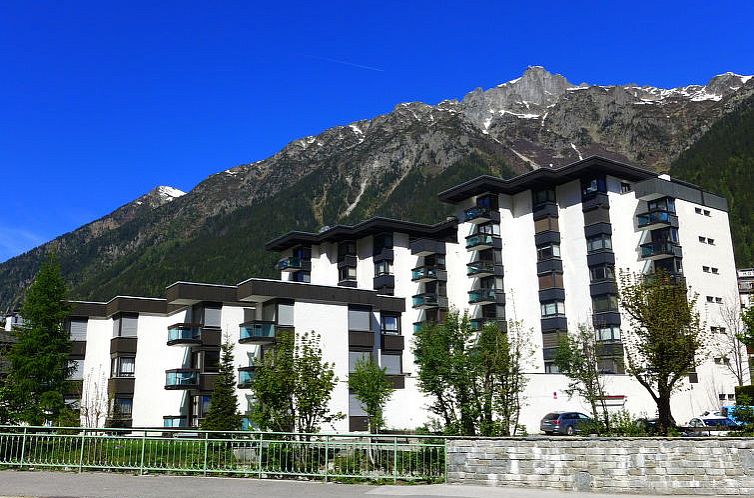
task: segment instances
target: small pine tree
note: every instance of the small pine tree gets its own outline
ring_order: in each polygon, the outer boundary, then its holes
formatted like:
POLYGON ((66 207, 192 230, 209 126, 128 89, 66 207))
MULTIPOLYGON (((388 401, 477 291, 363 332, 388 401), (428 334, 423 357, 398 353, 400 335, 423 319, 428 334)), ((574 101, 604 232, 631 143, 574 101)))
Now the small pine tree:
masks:
POLYGON ((4 392, 11 420, 36 425, 56 420, 65 407, 64 398, 67 381, 73 369, 68 359, 71 343, 65 322, 70 312, 70 306, 66 303, 67 290, 56 255, 51 254, 41 267, 34 281, 28 289, 21 311, 24 323, 20 329, 14 332, 17 341, 11 348, 7 356, 10 366, 4 392))
POLYGON ((236 393, 236 377, 233 353, 234 346, 227 336, 221 347, 221 359, 217 378, 206 418, 202 421, 201 428, 205 430, 220 431, 236 431, 242 428, 242 417, 238 409, 238 399, 236 393))
POLYGON ((349 389, 362 404, 369 420, 369 431, 375 435, 384 425, 384 406, 393 393, 394 389, 387 377, 385 368, 380 368, 372 358, 358 360, 353 371, 349 375, 349 389))

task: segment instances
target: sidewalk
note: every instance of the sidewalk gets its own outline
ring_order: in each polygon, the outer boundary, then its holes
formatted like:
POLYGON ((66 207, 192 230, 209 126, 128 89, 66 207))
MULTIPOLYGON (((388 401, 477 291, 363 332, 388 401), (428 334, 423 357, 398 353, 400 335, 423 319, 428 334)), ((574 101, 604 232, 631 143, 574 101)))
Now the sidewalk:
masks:
POLYGON ((281 498, 305 497, 310 498, 333 498, 400 496, 419 498, 452 497, 475 498, 607 498, 626 495, 548 491, 512 488, 447 485, 417 485, 383 486, 326 483, 313 481, 273 480, 261 480, 245 478, 187 477, 157 475, 139 476, 93 472, 77 473, 30 471, 0 470, 0 497, 49 498, 149 498, 168 497, 191 498, 235 498, 250 497, 281 498))

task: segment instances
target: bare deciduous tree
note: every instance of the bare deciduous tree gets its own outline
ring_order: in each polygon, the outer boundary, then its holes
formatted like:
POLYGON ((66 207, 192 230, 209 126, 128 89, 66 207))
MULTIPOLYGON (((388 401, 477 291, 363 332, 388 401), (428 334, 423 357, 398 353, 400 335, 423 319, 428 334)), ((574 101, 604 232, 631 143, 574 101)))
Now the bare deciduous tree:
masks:
POLYGON ((714 354, 722 359, 722 364, 733 374, 739 386, 745 385, 748 379, 748 358, 745 345, 743 341, 746 330, 742 316, 742 311, 738 300, 726 299, 720 308, 720 318, 724 327, 718 327, 712 341, 712 347, 714 354))
POLYGON ((83 385, 80 412, 85 427, 90 428, 103 427, 108 411, 108 400, 107 382, 106 377, 101 367, 98 367, 96 373, 94 369, 90 369, 89 373, 85 377, 83 385))

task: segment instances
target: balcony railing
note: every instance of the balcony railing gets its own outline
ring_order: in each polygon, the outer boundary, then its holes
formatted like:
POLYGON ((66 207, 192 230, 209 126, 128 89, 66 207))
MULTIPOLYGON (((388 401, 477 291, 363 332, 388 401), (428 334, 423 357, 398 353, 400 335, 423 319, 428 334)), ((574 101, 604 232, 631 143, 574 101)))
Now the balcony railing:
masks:
POLYGON ((439 296, 435 293, 423 293, 416 295, 412 296, 412 304, 413 308, 426 309, 430 308, 447 307, 447 297, 439 296))
POLYGON ((201 324, 183 323, 178 323, 168 327, 168 331, 167 346, 180 345, 201 344, 201 324))
POLYGON ((180 389, 197 389, 199 386, 199 369, 175 369, 166 371, 166 378, 165 389, 173 390, 180 389))
POLYGON ((648 228, 657 225, 672 225, 677 218, 675 213, 663 210, 656 210, 637 215, 637 223, 639 228, 648 228))
POLYGON ((469 304, 491 304, 496 302, 496 296, 498 291, 493 288, 488 289, 479 289, 473 290, 468 292, 469 300, 469 304))
POLYGON ((495 236, 488 234, 482 233, 478 233, 466 237, 466 250, 481 250, 491 248, 494 244, 495 236))
POLYGON ((505 320, 502 318, 489 318, 481 317, 479 318, 474 318, 469 321, 472 330, 481 330, 486 324, 491 323, 495 323, 501 329, 505 327, 505 320))
POLYGON ((276 332, 275 323, 270 321, 251 321, 240 324, 240 332, 239 343, 270 343, 275 342, 276 336, 276 332))
POLYGON ((492 220, 493 216, 490 208, 475 206, 464 211, 464 221, 474 223, 481 223, 486 222, 492 220))
POLYGON ((494 274, 494 263, 491 261, 478 260, 467 264, 467 276, 476 276, 480 277, 489 276, 494 274))
POLYGON ((290 257, 288 258, 284 258, 279 260, 277 264, 277 269, 281 271, 298 271, 303 269, 303 262, 301 258, 295 257, 290 257))
POLYGON ((249 388, 255 376, 257 367, 255 366, 250 366, 246 367, 239 367, 238 386, 240 388, 249 388))
POLYGON ((432 266, 423 266, 412 269, 412 281, 417 282, 427 282, 435 280, 445 280, 446 271, 432 266))
POLYGON ((680 247, 675 243, 667 241, 661 242, 649 242, 640 246, 642 258, 647 258, 658 259, 662 257, 675 256, 680 256, 680 247))

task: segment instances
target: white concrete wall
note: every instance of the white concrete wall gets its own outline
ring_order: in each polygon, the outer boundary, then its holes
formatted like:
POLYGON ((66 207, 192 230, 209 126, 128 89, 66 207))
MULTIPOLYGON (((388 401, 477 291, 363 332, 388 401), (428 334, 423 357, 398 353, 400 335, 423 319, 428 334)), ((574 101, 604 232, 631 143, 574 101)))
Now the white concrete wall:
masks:
POLYGON ((82 408, 82 425, 92 427, 100 427, 104 425, 108 410, 108 380, 110 376, 110 343, 113 332, 112 319, 90 318, 87 322, 87 330, 86 351, 83 368, 84 379, 83 383, 81 404, 82 408), (87 408, 89 412, 88 420, 83 414, 87 408), (95 411, 101 412, 101 416, 96 416, 95 411))

